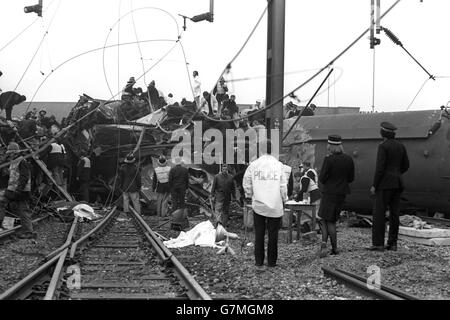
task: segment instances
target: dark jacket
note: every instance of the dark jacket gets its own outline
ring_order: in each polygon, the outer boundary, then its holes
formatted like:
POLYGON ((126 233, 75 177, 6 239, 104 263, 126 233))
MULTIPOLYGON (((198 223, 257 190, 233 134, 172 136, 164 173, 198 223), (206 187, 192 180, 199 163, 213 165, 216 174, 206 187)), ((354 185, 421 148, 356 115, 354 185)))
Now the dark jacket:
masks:
POLYGON ((37 130, 36 121, 29 119, 28 120, 24 120, 20 122, 18 132, 22 139, 25 139, 35 135, 37 130))
POLYGON ((81 183, 85 183, 90 181, 91 169, 90 167, 86 167, 86 161, 90 159, 85 159, 85 157, 81 157, 78 163, 77 170, 77 176, 79 180, 81 183))
POLYGON ((319 187, 321 192, 324 194, 343 195, 351 193, 349 184, 354 181, 354 163, 352 158, 346 154, 332 154, 325 157, 319 176, 319 181, 321 184, 319 187))
POLYGON ((133 163, 126 163, 122 165, 120 171, 120 175, 121 187, 122 191, 130 193, 139 192, 141 188, 141 172, 137 165, 133 163))
POLYGON ((401 143, 394 139, 388 139, 381 143, 378 148, 376 166, 373 185, 376 191, 386 189, 402 189, 404 188, 402 176, 409 168, 409 161, 406 149, 401 143))
POLYGON ((230 201, 233 194, 234 196, 235 192, 235 186, 233 176, 229 174, 225 175, 226 174, 219 173, 219 174, 215 176, 213 182, 211 191, 211 195, 215 196, 217 200, 222 201, 220 200, 230 201))
POLYGON ((176 190, 185 190, 188 188, 189 182, 189 176, 188 169, 181 165, 176 165, 170 170, 169 175, 169 184, 171 191, 176 190))
POLYGON ((11 117, 12 111, 13 106, 17 105, 25 101, 25 96, 19 94, 13 91, 8 91, 0 94, 0 108, 1 110, 5 109, 6 115, 6 119, 11 121, 11 117))

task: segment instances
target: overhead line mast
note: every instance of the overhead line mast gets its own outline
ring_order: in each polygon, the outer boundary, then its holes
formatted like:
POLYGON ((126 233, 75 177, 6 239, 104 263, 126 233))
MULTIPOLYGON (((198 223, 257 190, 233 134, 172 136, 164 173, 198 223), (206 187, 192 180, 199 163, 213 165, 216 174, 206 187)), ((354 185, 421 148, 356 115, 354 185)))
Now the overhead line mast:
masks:
MULTIPOLYGON (((268 0, 268 20, 267 43, 267 67, 266 72, 267 76, 266 89, 266 105, 270 105, 274 101, 284 96, 284 65, 285 43, 285 0, 268 0)), ((279 139, 278 144, 282 154, 283 124, 283 101, 281 101, 266 112, 266 127, 272 129, 279 129, 279 139)), ((268 130, 269 136, 272 130, 268 130)))

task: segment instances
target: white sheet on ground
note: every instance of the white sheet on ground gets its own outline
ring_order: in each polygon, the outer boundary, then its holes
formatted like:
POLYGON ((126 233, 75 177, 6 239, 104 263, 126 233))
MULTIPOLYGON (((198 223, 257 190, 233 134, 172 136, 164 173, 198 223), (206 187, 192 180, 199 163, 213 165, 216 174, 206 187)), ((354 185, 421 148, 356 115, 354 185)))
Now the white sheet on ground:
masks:
POLYGON ((78 217, 87 219, 88 220, 96 220, 102 218, 102 216, 95 213, 94 209, 88 205, 84 204, 79 204, 73 208, 74 215, 78 217))
POLYGON ((218 248, 215 242, 216 236, 216 230, 210 221, 205 221, 198 224, 190 230, 186 232, 181 232, 177 238, 168 240, 163 242, 166 247, 171 248, 179 248, 188 246, 193 245, 205 247, 209 247, 218 248))

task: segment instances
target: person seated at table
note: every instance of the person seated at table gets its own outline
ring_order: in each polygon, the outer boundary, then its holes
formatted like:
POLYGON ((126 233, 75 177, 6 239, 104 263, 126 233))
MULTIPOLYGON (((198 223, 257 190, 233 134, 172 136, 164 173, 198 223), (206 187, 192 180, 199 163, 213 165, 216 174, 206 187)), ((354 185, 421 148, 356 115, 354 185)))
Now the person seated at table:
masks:
MULTIPOLYGON (((308 193, 309 195, 310 204, 313 204, 318 205, 319 200, 320 202, 321 194, 319 188, 315 181, 308 175, 306 169, 300 179, 300 184, 299 189, 295 198, 295 201, 299 202, 303 201, 304 196, 304 193, 308 193)), ((298 174, 296 177, 296 181, 298 181, 298 174)))

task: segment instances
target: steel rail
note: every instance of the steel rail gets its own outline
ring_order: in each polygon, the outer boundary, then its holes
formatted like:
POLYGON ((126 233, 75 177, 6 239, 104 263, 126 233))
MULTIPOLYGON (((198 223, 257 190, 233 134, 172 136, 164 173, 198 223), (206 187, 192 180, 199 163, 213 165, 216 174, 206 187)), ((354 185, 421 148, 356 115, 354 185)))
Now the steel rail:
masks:
POLYGON ((109 222, 113 221, 112 217, 113 218, 117 212, 117 206, 115 206, 106 217, 104 217, 102 221, 94 228, 88 232, 88 233, 72 244, 70 251, 70 258, 72 259, 74 258, 77 247, 79 245, 85 242, 86 241, 93 235, 97 232, 105 227, 109 222))
MULTIPOLYGON (((32 288, 40 279, 44 279, 48 274, 49 269, 59 260, 61 253, 45 263, 7 290, 0 295, 0 300, 11 300, 24 299, 32 293, 32 288)), ((72 237, 77 223, 77 219, 74 219, 69 233, 66 242, 72 237)))
MULTIPOLYGON (((421 299, 415 296, 411 295, 396 288, 389 286, 381 284, 380 289, 384 291, 388 292, 402 298, 406 300, 421 300, 421 299)), ((336 268, 337 271, 359 280, 360 281, 365 282, 368 280, 363 277, 349 272, 338 268, 336 268)))
MULTIPOLYGON (((21 228, 21 225, 20 225, 11 229, 4 231, 0 233, 0 239, 2 239, 7 238, 7 237, 12 235, 16 232, 21 228)), ((45 219, 46 219, 51 216, 50 214, 46 214, 44 217, 39 218, 32 221, 33 224, 37 223, 45 219)))
MULTIPOLYGON (((53 272, 52 279, 51 277, 50 283, 45 296, 43 300, 53 300, 55 296, 56 290, 59 284, 61 277, 63 268, 68 252, 68 246, 60 255, 56 266, 53 272)), ((65 244, 71 244, 73 236, 75 232, 79 218, 75 217, 65 244)))
MULTIPOLYGON (((366 279, 359 277, 355 277, 355 274, 350 273, 324 266, 322 268, 324 275, 333 278, 347 286, 365 295, 380 299, 387 300, 407 300, 407 298, 400 296, 388 291, 383 289, 382 287, 378 288, 369 288, 367 284, 366 279)), ((383 287, 386 288, 386 286, 383 287)))
MULTIPOLYGON (((44 260, 48 260, 52 258, 60 253, 67 248, 72 245, 72 242, 67 242, 61 246, 50 253, 44 258, 44 260)), ((109 216, 106 216, 103 220, 102 222, 107 219, 109 219, 109 216)), ((100 227, 101 223, 96 227, 100 227)), ((85 235, 88 236, 89 234, 89 233, 85 235)), ((90 231, 92 232, 95 228, 94 229, 90 231)), ((82 239, 81 237, 80 240, 82 239)), ((113 209, 115 209, 114 207, 113 209)), ((111 215, 111 212, 110 213, 111 215)))
POLYGON ((141 227, 144 231, 147 238, 152 245, 155 250, 162 260, 171 263, 178 278, 187 290, 188 297, 192 300, 212 300, 211 298, 192 276, 188 271, 180 262, 161 241, 158 236, 154 233, 148 225, 138 213, 133 209, 135 208, 130 207, 131 212, 141 227))

